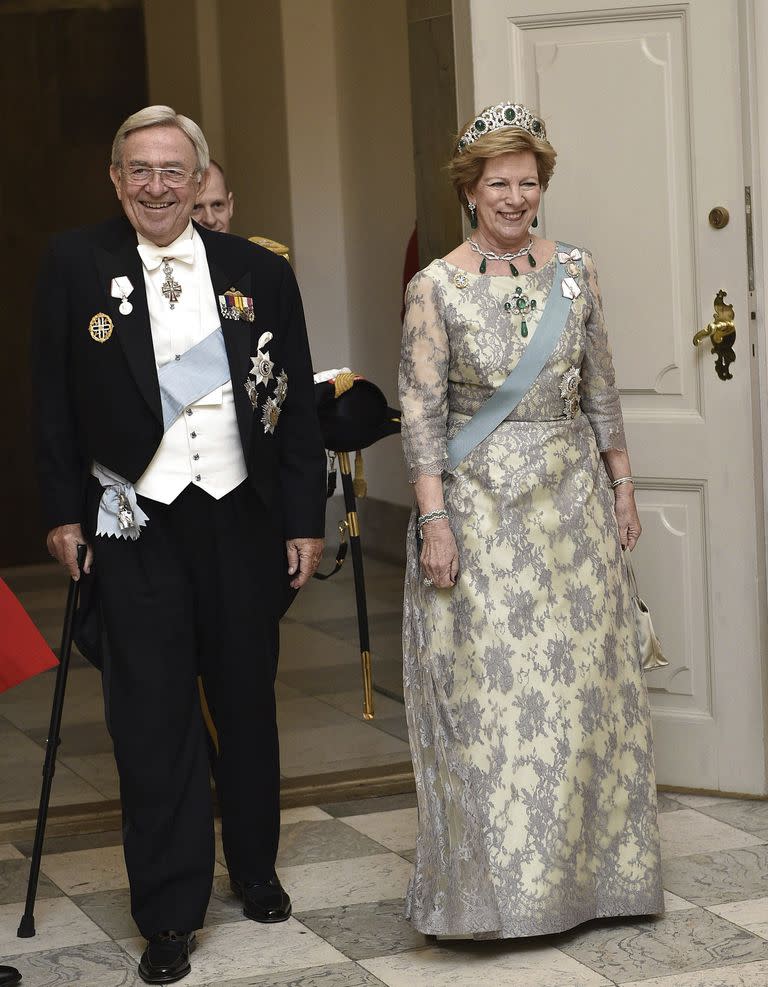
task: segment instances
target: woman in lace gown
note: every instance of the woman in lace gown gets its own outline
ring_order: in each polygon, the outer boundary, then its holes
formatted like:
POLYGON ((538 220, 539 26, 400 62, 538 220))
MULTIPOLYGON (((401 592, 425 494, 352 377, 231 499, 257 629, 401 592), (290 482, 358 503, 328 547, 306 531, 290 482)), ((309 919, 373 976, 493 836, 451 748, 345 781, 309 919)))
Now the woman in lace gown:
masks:
POLYGON ((633 548, 640 533, 620 409, 594 262, 588 251, 529 235, 556 158, 541 121, 517 104, 487 108, 465 132, 451 163, 452 180, 473 225, 472 239, 418 273, 408 287, 400 376, 404 450, 418 502, 409 529, 403 629, 405 697, 419 808, 417 855, 405 911, 415 926, 426 934, 504 938, 559 932, 593 918, 663 912, 650 719, 621 553, 622 544, 633 548), (449 460, 450 442, 509 375, 536 336, 551 297, 565 312, 539 374, 504 420, 457 463, 449 460), (422 526, 423 548, 417 549, 416 517, 437 513, 422 526))

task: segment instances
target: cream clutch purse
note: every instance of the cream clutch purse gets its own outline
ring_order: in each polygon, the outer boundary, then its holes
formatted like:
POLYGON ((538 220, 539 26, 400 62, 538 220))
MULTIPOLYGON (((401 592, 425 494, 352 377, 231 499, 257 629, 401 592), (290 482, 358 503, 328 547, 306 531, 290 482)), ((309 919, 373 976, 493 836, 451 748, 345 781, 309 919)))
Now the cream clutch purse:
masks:
POLYGON ((669 661, 665 658, 659 641, 655 634, 649 610, 639 594, 635 575, 633 569, 629 550, 625 549, 623 553, 625 565, 629 579, 631 595, 631 603, 636 630, 641 666, 645 672, 670 665, 669 661))

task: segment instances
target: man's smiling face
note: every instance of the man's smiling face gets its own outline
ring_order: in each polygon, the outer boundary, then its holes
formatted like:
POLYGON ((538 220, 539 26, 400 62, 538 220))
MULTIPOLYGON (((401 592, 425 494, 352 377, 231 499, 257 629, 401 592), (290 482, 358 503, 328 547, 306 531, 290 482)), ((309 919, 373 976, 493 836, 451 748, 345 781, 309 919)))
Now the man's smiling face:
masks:
POLYGON ((189 138, 178 127, 159 125, 138 129, 128 134, 123 144, 121 166, 110 166, 110 176, 127 217, 138 233, 159 246, 166 246, 176 239, 188 225, 201 186, 195 149, 189 138), (190 176, 181 187, 169 187, 156 171, 151 171, 146 182, 138 184, 129 181, 129 170, 143 167, 181 170, 190 176))

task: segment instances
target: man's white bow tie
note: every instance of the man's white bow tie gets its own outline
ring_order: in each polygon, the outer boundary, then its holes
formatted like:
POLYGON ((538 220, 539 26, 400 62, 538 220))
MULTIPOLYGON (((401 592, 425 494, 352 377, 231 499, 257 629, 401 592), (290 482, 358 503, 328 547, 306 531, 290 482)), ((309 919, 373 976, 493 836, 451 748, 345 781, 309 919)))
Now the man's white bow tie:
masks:
POLYGON ((160 267, 164 259, 185 262, 191 264, 194 260, 194 244, 191 237, 183 240, 182 242, 163 247, 152 244, 138 244, 137 249, 146 271, 153 271, 160 267))

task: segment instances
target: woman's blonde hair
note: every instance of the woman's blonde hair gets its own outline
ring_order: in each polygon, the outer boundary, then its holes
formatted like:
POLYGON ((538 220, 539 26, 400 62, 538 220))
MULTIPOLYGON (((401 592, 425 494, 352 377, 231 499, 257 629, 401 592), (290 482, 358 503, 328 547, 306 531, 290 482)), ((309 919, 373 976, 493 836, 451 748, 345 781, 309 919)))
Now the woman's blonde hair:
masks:
MULTIPOLYGON (((466 192, 477 184, 488 160, 509 153, 518 153, 530 151, 535 155, 538 178, 542 189, 546 189, 554 171, 557 153, 549 142, 533 136, 526 131, 515 127, 502 127, 478 138, 460 151, 456 150, 447 167, 449 177, 465 212, 469 215, 466 192)), ((475 118, 473 117, 459 133, 463 134, 470 127, 475 118)))

